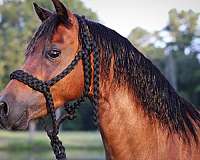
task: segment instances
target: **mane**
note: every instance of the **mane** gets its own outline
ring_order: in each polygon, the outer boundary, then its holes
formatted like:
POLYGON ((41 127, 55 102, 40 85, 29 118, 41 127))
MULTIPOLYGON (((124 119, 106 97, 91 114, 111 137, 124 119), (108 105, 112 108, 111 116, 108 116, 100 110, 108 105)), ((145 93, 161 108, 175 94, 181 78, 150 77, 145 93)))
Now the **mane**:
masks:
POLYGON ((142 54, 125 38, 120 35, 116 32, 98 23, 90 21, 87 21, 90 30, 99 48, 101 48, 101 74, 104 78, 109 77, 110 69, 113 66, 114 74, 114 80, 117 85, 122 86, 126 85, 129 89, 132 94, 136 96, 144 111, 151 119, 157 119, 161 127, 167 129, 171 133, 176 133, 186 142, 190 142, 192 136, 197 144, 199 139, 197 131, 200 127, 200 111, 191 104, 177 94, 175 90, 166 79, 159 70, 154 66, 150 60, 149 60, 142 54), (111 60, 114 56, 114 63, 111 67, 111 60))

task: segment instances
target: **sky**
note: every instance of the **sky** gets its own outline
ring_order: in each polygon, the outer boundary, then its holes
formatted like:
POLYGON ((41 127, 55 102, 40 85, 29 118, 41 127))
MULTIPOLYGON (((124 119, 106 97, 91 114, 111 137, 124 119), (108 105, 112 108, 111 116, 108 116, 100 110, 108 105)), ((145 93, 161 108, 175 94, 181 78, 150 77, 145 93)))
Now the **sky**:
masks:
MULTIPOLYGON (((141 27, 149 31, 153 31, 162 29, 166 25, 168 21, 168 11, 173 8, 175 8, 180 11, 181 10, 187 10, 192 9, 193 11, 200 12, 200 0, 82 0, 86 6, 90 8, 98 14, 101 23, 115 30, 124 36, 128 36, 132 29, 136 27, 141 27)), ((0 0, 0 4, 3 2, 0 0)))
POLYGON ((124 36, 128 36, 132 29, 139 26, 149 31, 153 31, 162 29, 167 23, 168 21, 168 11, 173 8, 175 8, 180 11, 181 10, 187 10, 192 9, 193 11, 200 12, 200 0, 82 0, 85 4, 86 6, 90 8, 97 13, 101 22, 102 23, 107 26, 115 30, 124 36))

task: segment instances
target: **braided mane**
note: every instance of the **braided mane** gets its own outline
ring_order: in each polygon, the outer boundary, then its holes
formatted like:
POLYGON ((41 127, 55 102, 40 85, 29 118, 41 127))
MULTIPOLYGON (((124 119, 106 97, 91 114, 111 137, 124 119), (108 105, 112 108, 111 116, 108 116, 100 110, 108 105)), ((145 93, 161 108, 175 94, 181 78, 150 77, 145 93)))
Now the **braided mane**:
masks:
POLYGON ((87 21, 90 30, 94 38, 98 45, 98 47, 102 49, 101 56, 101 75, 104 79, 109 76, 110 68, 113 67, 114 73, 114 80, 117 85, 122 86, 127 86, 132 94, 135 95, 141 104, 145 113, 151 118, 156 118, 161 126, 169 131, 169 133, 176 133, 186 142, 190 142, 191 135, 196 142, 200 141, 199 140, 196 130, 200 128, 200 111, 191 104, 177 94, 175 90, 157 68, 126 39, 114 31, 98 23, 87 21), (114 56, 114 63, 111 67, 111 60, 114 56))

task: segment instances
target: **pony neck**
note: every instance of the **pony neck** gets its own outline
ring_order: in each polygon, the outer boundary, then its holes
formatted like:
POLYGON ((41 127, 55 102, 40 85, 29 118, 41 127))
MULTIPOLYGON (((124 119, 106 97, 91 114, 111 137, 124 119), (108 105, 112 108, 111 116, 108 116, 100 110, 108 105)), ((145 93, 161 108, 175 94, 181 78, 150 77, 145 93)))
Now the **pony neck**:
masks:
MULTIPOLYGON (((157 122, 157 120, 150 120, 145 114, 141 106, 138 105, 137 101, 132 98, 132 94, 131 97, 126 89, 122 89, 116 90, 111 90, 102 96, 100 100, 99 111, 99 120, 100 130, 105 148, 106 152, 107 159, 113 159, 117 160, 126 159, 159 159, 161 156, 164 159, 176 159, 178 154, 182 155, 182 148, 185 148, 185 144, 180 140, 178 135, 173 134, 169 136, 168 132, 161 128, 157 122)), ((190 147, 185 149, 186 150, 185 154, 189 156, 190 152, 190 147)))
POLYGON ((140 107, 136 106, 136 102, 135 104, 125 89, 121 89, 117 91, 110 91, 104 98, 104 96, 100 99, 99 110, 99 120, 100 130, 104 144, 106 152, 106 156, 110 159, 123 159, 125 156, 128 160, 132 158, 127 158, 127 156, 133 156, 135 154, 129 155, 127 153, 127 151, 133 151, 133 148, 137 148, 137 145, 143 143, 145 138, 147 141, 150 135, 152 135, 152 127, 148 127, 147 123, 148 123, 145 119, 144 115, 142 113, 139 109, 140 107))

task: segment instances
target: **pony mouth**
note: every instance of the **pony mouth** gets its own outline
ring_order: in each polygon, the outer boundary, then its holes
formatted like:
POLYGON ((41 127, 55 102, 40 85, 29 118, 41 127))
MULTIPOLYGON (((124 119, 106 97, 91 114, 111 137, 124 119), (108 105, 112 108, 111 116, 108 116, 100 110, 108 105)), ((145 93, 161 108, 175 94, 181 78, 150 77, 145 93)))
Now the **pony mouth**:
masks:
POLYGON ((11 130, 26 130, 28 127, 28 121, 29 123, 28 116, 28 112, 26 111, 24 111, 20 117, 19 117, 15 123, 15 124, 10 127, 11 130))

